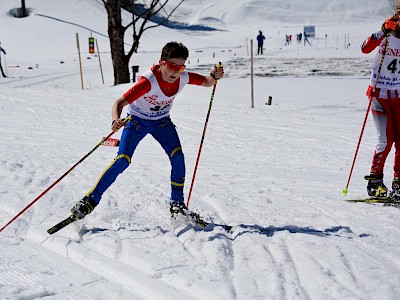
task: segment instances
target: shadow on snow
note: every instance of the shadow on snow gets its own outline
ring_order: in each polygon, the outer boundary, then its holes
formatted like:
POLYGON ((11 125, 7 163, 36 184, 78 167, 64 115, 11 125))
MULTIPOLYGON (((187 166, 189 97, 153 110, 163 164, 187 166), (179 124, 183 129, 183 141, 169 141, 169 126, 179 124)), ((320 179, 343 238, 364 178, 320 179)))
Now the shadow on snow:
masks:
MULTIPOLYGON (((340 237, 351 239, 357 237, 361 238, 368 237, 368 233, 355 234, 348 226, 335 226, 321 230, 309 226, 305 227, 302 227, 294 225, 288 225, 279 227, 273 226, 264 227, 257 225, 240 224, 235 226, 230 226, 222 224, 216 224, 210 223, 205 227, 201 227, 192 223, 188 223, 176 233, 177 237, 178 237, 191 230, 198 232, 215 232, 215 236, 210 236, 209 240, 212 240, 220 238, 226 238, 232 240, 232 241, 244 235, 251 234, 257 234, 271 237, 280 232, 287 232, 293 234, 303 234, 323 237, 327 237, 331 236, 340 237)), ((95 227, 89 229, 84 226, 79 233, 81 237, 86 234, 97 234, 109 231, 115 231, 148 232, 146 231, 156 230, 163 234, 164 234, 170 231, 162 228, 163 227, 158 226, 154 228, 132 229, 121 227, 117 229, 111 229, 95 227)))
POLYGON ((257 234, 264 235, 268 237, 272 237, 277 233, 286 231, 295 234, 304 234, 324 237, 333 236, 349 238, 359 237, 361 238, 370 236, 368 235, 370 234, 364 233, 357 235, 347 226, 335 226, 321 230, 310 227, 301 227, 293 225, 290 225, 279 227, 272 226, 264 227, 257 225, 252 225, 242 224, 234 226, 230 226, 221 224, 210 224, 204 228, 191 224, 189 224, 176 234, 179 236, 187 231, 192 229, 196 231, 204 231, 209 232, 219 228, 225 229, 226 233, 232 235, 229 237, 224 233, 217 233, 214 237, 210 237, 211 240, 222 236, 229 239, 234 240, 243 235, 248 234, 257 234))

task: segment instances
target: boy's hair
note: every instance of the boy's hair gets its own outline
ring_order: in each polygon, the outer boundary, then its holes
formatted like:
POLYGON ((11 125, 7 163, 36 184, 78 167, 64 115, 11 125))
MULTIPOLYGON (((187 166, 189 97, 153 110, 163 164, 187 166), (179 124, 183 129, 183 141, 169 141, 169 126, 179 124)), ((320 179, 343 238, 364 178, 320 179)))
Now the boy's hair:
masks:
POLYGON ((163 47, 161 55, 161 60, 167 61, 168 59, 173 58, 181 58, 186 60, 189 56, 189 52, 187 48, 181 43, 175 42, 169 42, 163 47))

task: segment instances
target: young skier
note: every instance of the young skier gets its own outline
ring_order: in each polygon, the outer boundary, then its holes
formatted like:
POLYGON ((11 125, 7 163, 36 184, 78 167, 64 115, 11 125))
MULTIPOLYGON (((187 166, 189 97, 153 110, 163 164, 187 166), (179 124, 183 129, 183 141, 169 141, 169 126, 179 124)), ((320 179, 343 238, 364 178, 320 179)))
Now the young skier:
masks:
POLYGON ((176 129, 169 116, 173 101, 186 84, 191 84, 209 87, 213 86, 216 80, 221 79, 224 75, 224 67, 214 67, 209 76, 203 76, 196 73, 185 71, 185 62, 189 55, 188 49, 182 43, 170 42, 163 47, 159 63, 144 73, 139 77, 138 82, 112 105, 112 123, 111 127, 113 131, 119 130, 123 125, 121 118, 121 113, 124 107, 128 105, 128 115, 133 116, 126 124, 122 133, 118 153, 115 159, 103 172, 94 187, 70 210, 77 220, 92 212, 99 203, 103 194, 116 179, 130 164, 132 155, 140 141, 148 134, 152 135, 158 142, 169 157, 171 165, 171 187, 170 210, 172 215, 180 213, 187 209, 184 203, 184 197, 183 193, 185 176, 185 167, 184 156, 176 129))
POLYGON ((367 95, 372 102, 371 107, 374 122, 378 136, 378 142, 373 157, 370 174, 364 177, 368 180, 367 189, 369 196, 380 197, 387 196, 388 190, 383 181, 384 172, 384 165, 393 144, 395 144, 394 169, 394 178, 392 182, 392 189, 390 196, 395 200, 400 201, 400 72, 400 61, 399 57, 400 49, 400 34, 399 19, 397 16, 388 19, 384 22, 380 30, 374 33, 364 41, 361 49, 363 53, 371 53, 376 47, 380 47, 373 62, 370 84, 367 91, 367 95))

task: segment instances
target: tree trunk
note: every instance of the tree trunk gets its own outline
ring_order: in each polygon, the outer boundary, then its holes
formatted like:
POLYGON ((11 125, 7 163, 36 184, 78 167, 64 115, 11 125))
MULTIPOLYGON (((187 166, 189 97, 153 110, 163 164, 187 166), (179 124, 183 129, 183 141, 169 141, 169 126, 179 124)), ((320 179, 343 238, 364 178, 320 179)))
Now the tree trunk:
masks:
POLYGON ((155 15, 162 10, 165 12, 164 6, 168 3, 169 0, 151 0, 149 5, 143 5, 146 9, 145 11, 140 13, 138 16, 132 15, 132 22, 125 26, 122 25, 121 12, 122 1, 126 9, 130 9, 133 14, 135 11, 134 4, 134 0, 101 0, 103 3, 106 9, 108 17, 108 33, 110 41, 111 53, 113 63, 114 75, 114 84, 128 83, 130 82, 129 73, 129 62, 132 55, 137 52, 141 36, 145 30, 159 26, 165 21, 169 19, 174 11, 175 11, 184 0, 180 0, 173 10, 169 13, 164 21, 158 24, 145 27, 145 24, 150 20, 151 16, 155 15), (124 37, 126 29, 131 26, 133 26, 133 44, 127 54, 125 54, 124 43, 124 37), (136 21, 140 18, 142 19, 138 30, 136 27, 136 21))
POLYGON ((120 0, 108 0, 106 4, 106 8, 108 15, 108 33, 110 40, 110 44, 114 73, 114 84, 128 83, 130 82, 129 73, 129 58, 125 55, 124 44, 124 35, 125 31, 122 25, 121 14, 120 0))

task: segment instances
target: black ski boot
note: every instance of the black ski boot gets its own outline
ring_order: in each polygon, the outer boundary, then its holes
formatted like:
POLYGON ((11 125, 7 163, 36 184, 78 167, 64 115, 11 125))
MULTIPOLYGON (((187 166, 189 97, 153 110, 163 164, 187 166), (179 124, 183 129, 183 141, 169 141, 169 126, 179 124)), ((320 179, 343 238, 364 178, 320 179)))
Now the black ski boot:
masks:
POLYGON ((368 179, 367 191, 369 196, 374 197, 385 197, 387 196, 387 192, 388 190, 383 181, 383 174, 381 175, 376 175, 370 174, 372 175, 367 175, 364 177, 367 181, 368 179))
POLYGON ((85 196, 82 200, 75 204, 73 208, 71 210, 72 215, 78 220, 84 218, 86 215, 91 213, 98 204, 94 200, 91 196, 85 196))
POLYGON ((399 177, 395 177, 392 182, 392 190, 390 194, 390 198, 396 203, 400 203, 400 179, 399 177))
POLYGON ((209 224, 201 218, 199 214, 188 210, 187 206, 182 202, 176 202, 170 204, 170 208, 171 218, 175 218, 180 214, 188 218, 188 219, 201 227, 205 227, 209 224))
POLYGON ((184 203, 179 202, 175 202, 170 204, 170 209, 171 217, 176 218, 176 216, 179 214, 183 214, 181 215, 187 216, 188 214, 188 209, 184 203))

